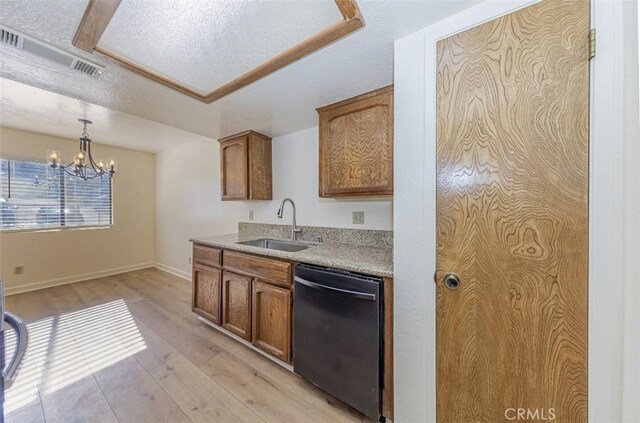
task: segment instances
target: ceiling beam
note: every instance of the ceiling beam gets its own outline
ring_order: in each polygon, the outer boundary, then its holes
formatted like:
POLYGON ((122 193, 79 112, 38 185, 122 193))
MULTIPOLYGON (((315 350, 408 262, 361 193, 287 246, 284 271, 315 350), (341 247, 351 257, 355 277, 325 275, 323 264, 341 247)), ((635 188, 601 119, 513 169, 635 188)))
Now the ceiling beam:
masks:
POLYGON ((90 0, 74 37, 72 44, 77 47, 87 52, 92 53, 104 31, 111 20, 120 3, 121 0, 90 0))
POLYGON ((360 14, 358 4, 353 0, 334 0, 341 13, 346 21, 347 20, 353 19, 361 15, 360 14))
POLYGON ((264 77, 327 46, 348 35, 356 31, 364 26, 364 21, 361 16, 356 2, 351 0, 336 0, 338 7, 342 3, 349 3, 355 6, 355 13, 352 18, 345 19, 329 27, 317 34, 281 53, 226 84, 207 94, 204 98, 205 103, 211 103, 264 77))

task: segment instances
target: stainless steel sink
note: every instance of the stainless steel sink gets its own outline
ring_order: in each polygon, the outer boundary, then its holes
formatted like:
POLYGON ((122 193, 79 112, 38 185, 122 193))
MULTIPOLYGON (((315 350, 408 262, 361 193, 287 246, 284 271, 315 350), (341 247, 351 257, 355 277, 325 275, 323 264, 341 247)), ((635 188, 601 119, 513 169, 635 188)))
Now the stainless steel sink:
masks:
POLYGON ((312 245, 307 245, 296 242, 289 242, 280 240, 268 239, 259 239, 257 240, 238 242, 237 244, 252 246, 261 248, 291 252, 295 252, 304 250, 310 247, 312 245))

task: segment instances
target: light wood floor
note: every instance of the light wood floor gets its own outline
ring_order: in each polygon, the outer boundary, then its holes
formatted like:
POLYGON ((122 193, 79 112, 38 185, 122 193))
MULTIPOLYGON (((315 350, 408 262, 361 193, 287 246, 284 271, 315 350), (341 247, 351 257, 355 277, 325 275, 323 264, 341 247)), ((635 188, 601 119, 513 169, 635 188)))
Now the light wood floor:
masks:
POLYGON ((21 316, 29 325, 31 339, 29 351, 16 383, 7 393, 5 407, 8 422, 215 422, 225 423, 240 422, 304 423, 313 422, 366 422, 364 417, 300 378, 200 321, 190 310, 190 283, 154 268, 139 271, 7 297, 5 303, 7 309, 21 316))

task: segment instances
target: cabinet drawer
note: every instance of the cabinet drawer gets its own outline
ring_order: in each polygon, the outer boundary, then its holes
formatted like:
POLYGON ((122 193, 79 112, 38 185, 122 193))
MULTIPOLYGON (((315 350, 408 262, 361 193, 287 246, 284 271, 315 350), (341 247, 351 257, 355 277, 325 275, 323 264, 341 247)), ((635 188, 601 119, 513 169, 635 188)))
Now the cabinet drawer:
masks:
POLYGON ((221 266, 221 250, 201 245, 194 244, 193 249, 193 261, 194 263, 212 266, 221 266))
POLYGON ((225 251, 224 264, 225 269, 231 269, 255 276, 287 287, 291 285, 292 267, 291 263, 282 261, 228 251, 225 251))

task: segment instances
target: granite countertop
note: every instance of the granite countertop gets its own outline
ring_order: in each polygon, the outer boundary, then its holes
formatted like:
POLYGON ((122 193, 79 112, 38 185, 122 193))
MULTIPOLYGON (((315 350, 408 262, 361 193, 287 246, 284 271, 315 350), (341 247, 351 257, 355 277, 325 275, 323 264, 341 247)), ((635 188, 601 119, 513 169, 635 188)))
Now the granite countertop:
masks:
POLYGON ((384 248, 327 242, 323 243, 310 243, 305 241, 301 243, 312 245, 307 249, 296 252, 291 252, 268 249, 240 244, 238 242, 250 241, 265 238, 264 235, 229 234, 227 235, 196 237, 190 239, 191 242, 207 245, 219 248, 251 253, 305 263, 337 268, 382 277, 393 277, 393 250, 389 248, 384 248))

